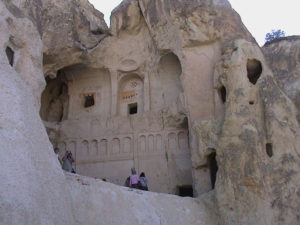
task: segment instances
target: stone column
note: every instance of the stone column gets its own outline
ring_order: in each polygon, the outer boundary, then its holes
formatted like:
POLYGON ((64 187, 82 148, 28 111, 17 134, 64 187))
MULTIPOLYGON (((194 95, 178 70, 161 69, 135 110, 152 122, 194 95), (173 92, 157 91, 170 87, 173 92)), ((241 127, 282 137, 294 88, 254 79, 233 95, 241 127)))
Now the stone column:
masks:
POLYGON ((115 70, 110 70, 111 78, 111 99, 111 116, 116 116, 117 114, 118 95, 118 72, 115 70))
POLYGON ((144 110, 145 112, 150 110, 150 85, 148 72, 146 75, 145 73, 144 82, 144 110))
POLYGON ((140 172, 139 170, 139 166, 138 151, 138 145, 139 135, 136 131, 133 135, 133 154, 134 166, 138 174, 140 172))

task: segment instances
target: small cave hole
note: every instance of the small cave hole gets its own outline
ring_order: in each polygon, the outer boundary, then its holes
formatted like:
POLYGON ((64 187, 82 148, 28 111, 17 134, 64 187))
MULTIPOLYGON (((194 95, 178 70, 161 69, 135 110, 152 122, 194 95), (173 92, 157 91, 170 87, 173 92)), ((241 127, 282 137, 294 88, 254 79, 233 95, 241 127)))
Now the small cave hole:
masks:
POLYGON ((84 103, 84 107, 87 108, 91 107, 95 105, 94 95, 92 94, 87 94, 89 95, 85 95, 84 98, 85 98, 84 101, 85 99, 84 103))
POLYGON ((211 182, 212 188, 213 190, 215 187, 215 186, 217 175, 218 167, 216 158, 216 154, 215 152, 211 154, 208 157, 208 166, 209 166, 211 182))
POLYGON ((248 59, 247 66, 247 72, 248 78, 251 83, 255 85, 260 77, 262 73, 262 66, 261 62, 255 59, 248 59))
POLYGON ((62 83, 59 89, 59 91, 58 95, 60 96, 64 93, 66 88, 66 84, 62 83))
POLYGON ((95 30, 91 30, 91 33, 94 35, 101 35, 105 33, 99 28, 95 30))
POLYGON ((182 197, 193 197, 193 189, 191 185, 186 185, 184 186, 178 186, 178 195, 182 197))
POLYGON ((227 92, 225 86, 222 86, 219 90, 219 94, 224 105, 225 101, 226 103, 227 92))
POLYGON ((6 54, 10 65, 13 66, 14 62, 14 51, 9 47, 7 47, 6 50, 6 54))
POLYGON ((129 115, 132 115, 137 114, 138 109, 137 104, 138 103, 133 103, 128 105, 128 109, 129 115))
POLYGON ((250 106, 251 105, 254 105, 254 101, 249 101, 250 106))
POLYGON ((271 158, 273 155, 273 148, 272 143, 267 143, 266 146, 266 151, 267 155, 271 158))

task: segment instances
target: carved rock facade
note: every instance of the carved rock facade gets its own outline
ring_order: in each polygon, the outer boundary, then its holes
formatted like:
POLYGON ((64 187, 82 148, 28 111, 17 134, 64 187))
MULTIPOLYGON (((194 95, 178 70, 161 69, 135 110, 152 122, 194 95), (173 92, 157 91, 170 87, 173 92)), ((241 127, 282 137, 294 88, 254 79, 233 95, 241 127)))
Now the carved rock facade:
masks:
MULTIPOLYGON (((86 0, 66 1, 10 1, 2 0, 1 5, 2 26, 6 29, 6 35, 1 37, 1 60, 5 66, 1 83, 1 103, 8 106, 13 102, 15 108, 1 107, 0 137, 8 154, 1 157, 1 177, 8 182, 1 186, 1 194, 9 191, 10 195, 1 195, 2 208, 0 212, 0 218, 8 224, 18 224, 25 219, 29 224, 72 224, 82 224, 83 217, 91 224, 110 224, 112 216, 102 215, 98 210, 109 204, 110 212, 117 212, 125 217, 123 224, 147 224, 147 218, 163 224, 296 224, 299 216, 299 126, 296 119, 297 111, 294 104, 277 85, 260 49, 227 1, 209 1, 125 0, 113 11, 111 28, 107 30, 102 14, 96 11, 86 0), (60 146, 61 154, 69 148, 76 157, 75 167, 78 174, 107 179, 116 184, 122 184, 133 166, 140 172, 146 172, 150 189, 159 192, 179 194, 182 188, 192 188, 197 199, 190 199, 181 202, 177 197, 151 193, 141 197, 139 192, 127 193, 128 190, 79 176, 65 176, 60 169, 38 114, 38 109, 53 146, 60 146), (138 215, 131 218, 132 208, 140 204, 147 208, 138 215), (14 204, 14 192, 18 198, 18 205, 25 206, 23 211, 12 211, 14 204), (126 211, 119 210, 120 202, 116 199, 128 201, 126 211), (187 206, 174 215, 180 204, 187 206), (23 26, 27 28, 25 34, 19 34, 23 26), (33 214, 28 213, 37 208, 37 212, 33 214), (43 69, 47 87, 42 76, 43 69), (133 203, 127 199, 137 198, 133 203)), ((114 222, 118 224, 121 220, 118 214, 114 222)))

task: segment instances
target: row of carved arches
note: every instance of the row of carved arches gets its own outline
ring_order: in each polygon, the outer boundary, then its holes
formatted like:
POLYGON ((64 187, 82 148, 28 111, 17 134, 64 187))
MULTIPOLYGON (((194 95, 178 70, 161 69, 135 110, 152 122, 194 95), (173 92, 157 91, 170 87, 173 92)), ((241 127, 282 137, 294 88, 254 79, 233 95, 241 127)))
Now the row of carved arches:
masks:
POLYGON ((95 139, 88 141, 90 140, 74 141, 68 142, 68 144, 65 142, 59 144, 62 152, 69 150, 75 153, 76 151, 76 156, 78 157, 83 156, 87 156, 108 155, 112 155, 126 153, 131 153, 132 151, 132 138, 130 137, 125 137, 123 138, 114 138, 110 140, 106 139, 101 139, 99 140, 95 139))
MULTIPOLYGON (((99 157, 123 155, 131 155, 133 152, 133 139, 130 137, 115 137, 117 138, 105 139, 99 139, 76 141, 65 142, 59 144, 62 153, 68 150, 72 151, 77 159, 84 159, 99 156, 99 157)), ((165 142, 162 134, 151 134, 147 135, 143 134, 139 136, 138 141, 138 154, 149 153, 162 153, 165 149, 166 146, 170 152, 177 153, 175 152, 189 153, 189 144, 187 131, 180 131, 178 132, 172 132, 168 133, 167 138, 167 142, 165 142)))

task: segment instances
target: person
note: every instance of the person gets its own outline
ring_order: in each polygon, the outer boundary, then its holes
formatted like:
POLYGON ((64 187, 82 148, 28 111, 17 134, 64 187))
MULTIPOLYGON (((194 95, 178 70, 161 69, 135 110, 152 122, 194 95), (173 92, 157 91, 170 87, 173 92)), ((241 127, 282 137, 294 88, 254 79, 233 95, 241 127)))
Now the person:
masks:
POLYGON ((57 147, 55 147, 54 151, 58 160, 59 161, 61 166, 62 166, 62 161, 59 154, 59 148, 57 147))
POLYGON ((131 188, 136 188, 137 190, 138 186, 139 178, 137 174, 136 173, 136 172, 135 168, 132 168, 131 171, 132 175, 130 177, 130 184, 129 184, 131 188))
POLYGON ((146 179, 145 174, 143 171, 140 175, 139 180, 139 189, 143 190, 148 191, 147 177, 146 179))
POLYGON ((62 157, 63 164, 62 166, 63 170, 67 171, 68 172, 72 172, 75 170, 72 168, 72 164, 74 161, 74 159, 72 155, 71 151, 66 151, 66 152, 63 158, 62 157))
POLYGON ((130 177, 129 175, 125 181, 124 186, 126 187, 130 187, 130 177))

